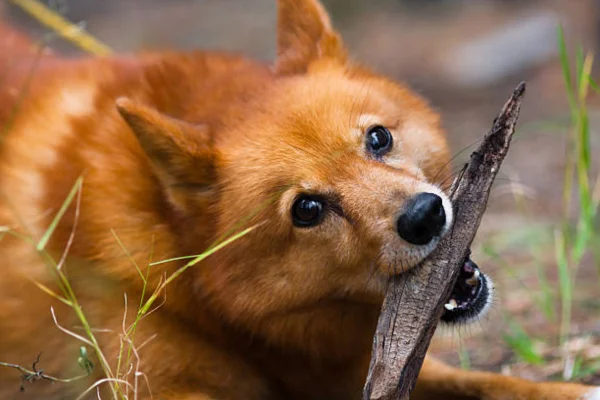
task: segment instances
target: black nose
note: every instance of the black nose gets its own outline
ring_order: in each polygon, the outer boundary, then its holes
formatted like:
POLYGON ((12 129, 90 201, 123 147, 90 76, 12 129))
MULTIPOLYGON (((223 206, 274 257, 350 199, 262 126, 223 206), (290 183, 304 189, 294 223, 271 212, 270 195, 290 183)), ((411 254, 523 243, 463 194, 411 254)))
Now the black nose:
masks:
POLYGON ((440 235, 446 221, 446 217, 443 205, 442 200, 439 196, 431 193, 421 193, 411 199, 407 205, 405 212, 399 218, 397 222, 397 230, 400 237, 411 244, 422 245, 429 243, 434 237, 440 235))

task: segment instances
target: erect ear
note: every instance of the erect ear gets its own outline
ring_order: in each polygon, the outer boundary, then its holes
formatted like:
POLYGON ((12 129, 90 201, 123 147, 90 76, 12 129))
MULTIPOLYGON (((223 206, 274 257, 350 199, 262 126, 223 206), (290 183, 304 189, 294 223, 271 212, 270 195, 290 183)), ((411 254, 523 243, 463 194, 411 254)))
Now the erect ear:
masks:
POLYGON ((332 27, 328 14, 318 0, 277 0, 278 10, 277 39, 277 58, 275 64, 275 71, 279 74, 285 75, 305 72, 312 61, 322 58, 334 58, 345 64, 347 57, 347 53, 339 35, 332 27))
POLYGON ((214 154, 211 144, 211 140, 207 127, 200 125, 193 125, 165 115, 147 106, 132 101, 126 98, 119 98, 116 103, 117 108, 136 136, 142 148, 151 161, 156 174, 171 199, 175 203, 181 203, 177 192, 181 189, 205 189, 214 183, 215 178, 214 165, 214 154))

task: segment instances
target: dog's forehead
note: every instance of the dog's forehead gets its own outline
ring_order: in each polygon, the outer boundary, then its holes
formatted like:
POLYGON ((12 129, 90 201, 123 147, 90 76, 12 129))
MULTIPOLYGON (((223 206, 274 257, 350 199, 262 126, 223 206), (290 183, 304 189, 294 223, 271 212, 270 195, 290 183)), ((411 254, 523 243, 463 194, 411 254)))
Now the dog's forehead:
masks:
POLYGON ((355 122, 358 117, 363 114, 378 114, 395 112, 398 105, 394 102, 394 88, 391 84, 389 88, 382 87, 371 81, 360 81, 344 76, 333 74, 320 74, 316 76, 310 76, 297 80, 289 92, 293 95, 292 104, 296 105, 295 109, 300 112, 309 110, 326 116, 331 120, 343 119, 343 123, 355 122))
POLYGON ((281 125, 283 138, 304 146, 313 147, 317 145, 324 146, 329 150, 346 146, 359 144, 362 139, 362 132, 370 126, 377 125, 390 125, 396 123, 403 118, 399 105, 395 103, 393 99, 383 91, 367 84, 337 77, 327 79, 327 85, 322 79, 308 79, 295 85, 287 92, 285 101, 288 105, 281 115, 281 125))
MULTIPOLYGON (((295 149, 295 152, 308 154, 314 162, 316 155, 334 155, 347 152, 354 153, 363 152, 366 134, 370 127, 381 125, 389 129, 399 145, 409 139, 428 147, 439 134, 437 123, 438 119, 424 101, 407 89, 390 81, 383 82, 377 79, 359 80, 343 76, 322 74, 317 76, 298 79, 285 88, 284 100, 279 104, 286 104, 279 115, 279 124, 276 133, 279 141, 295 149)), ((422 147, 413 143, 410 147, 403 145, 397 148, 413 151, 413 147, 422 147)))
POLYGON ((299 135, 315 135, 314 140, 340 140, 335 136, 350 129, 365 129, 371 126, 380 124, 388 127, 399 128, 406 123, 412 125, 427 125, 432 119, 432 111, 424 100, 402 84, 371 74, 357 75, 351 72, 332 70, 311 74, 287 81, 277 95, 277 103, 285 105, 280 115, 290 131, 294 131, 299 135))

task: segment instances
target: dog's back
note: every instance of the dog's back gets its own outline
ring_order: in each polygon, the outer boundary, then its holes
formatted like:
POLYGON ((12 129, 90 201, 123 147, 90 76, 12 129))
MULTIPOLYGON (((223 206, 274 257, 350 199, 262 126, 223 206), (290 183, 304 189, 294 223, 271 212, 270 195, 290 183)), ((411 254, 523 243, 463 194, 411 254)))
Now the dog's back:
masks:
MULTIPOLYGON (((60 260, 72 233, 76 232, 68 248, 69 261, 66 267, 77 296, 94 327, 110 327, 118 336, 123 318, 123 292, 138 302, 143 282, 109 232, 114 231, 135 257, 155 241, 154 260, 168 258, 177 253, 183 254, 165 222, 178 216, 156 201, 157 182, 148 170, 152 168, 138 141, 116 109, 116 100, 124 95, 173 117, 218 127, 226 121, 230 106, 242 103, 271 79, 271 72, 264 65, 233 55, 214 53, 162 53, 102 59, 65 59, 52 55, 36 53, 32 43, 23 38, 18 47, 10 46, 0 61, 2 80, 0 87, 0 125, 2 129, 0 148, 0 225, 3 229, 0 251, 5 256, 1 265, 0 350, 1 360, 30 365, 38 351, 43 351, 40 367, 50 373, 79 375, 76 365, 78 342, 56 328, 49 308, 53 306, 61 323, 70 328, 81 323, 69 308, 38 288, 36 283, 60 293, 46 255, 36 251, 35 246, 46 232, 78 179, 83 176, 84 194, 76 213, 75 201, 61 218, 46 248, 56 263, 60 260)), ((2 369, 0 373, 0 398, 12 399, 18 389, 18 372, 2 369)), ((189 335, 178 332, 185 329, 156 318, 157 323, 148 322, 155 334, 173 337, 189 335)), ((23 394, 22 398, 39 398, 40 394, 57 390, 57 398, 64 398, 65 385, 45 386, 44 382, 23 394)), ((90 383, 66 384, 67 391, 76 395, 90 383)), ((183 365, 170 365, 174 371, 187 368, 187 361, 182 360, 183 365)), ((115 350, 108 343, 106 351, 115 356, 115 350)), ((168 267, 154 278, 154 286, 168 267)), ((149 364, 159 363, 160 357, 155 360, 148 357, 149 364)), ((129 316, 135 315, 137 308, 132 306, 129 316)), ((96 377, 101 371, 101 365, 96 366, 96 377)), ((197 350, 197 356, 202 358, 202 350, 197 350)))

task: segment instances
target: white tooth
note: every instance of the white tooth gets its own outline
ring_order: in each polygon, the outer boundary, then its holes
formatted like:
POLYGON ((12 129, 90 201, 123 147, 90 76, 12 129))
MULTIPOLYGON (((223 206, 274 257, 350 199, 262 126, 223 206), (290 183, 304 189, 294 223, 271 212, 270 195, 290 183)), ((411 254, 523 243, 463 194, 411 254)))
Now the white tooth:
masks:
POLYGON ((449 302, 444 305, 444 306, 447 310, 451 311, 456 308, 458 307, 458 305, 455 299, 451 299, 449 302))

